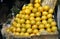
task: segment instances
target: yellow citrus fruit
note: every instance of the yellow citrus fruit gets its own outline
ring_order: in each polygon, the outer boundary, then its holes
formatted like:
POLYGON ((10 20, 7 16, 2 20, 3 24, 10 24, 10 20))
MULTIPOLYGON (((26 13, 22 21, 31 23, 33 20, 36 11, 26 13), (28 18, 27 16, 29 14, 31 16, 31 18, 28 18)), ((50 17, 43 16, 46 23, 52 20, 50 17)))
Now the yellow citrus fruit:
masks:
POLYGON ((20 14, 26 14, 25 11, 26 10, 22 10, 23 13, 20 14))
POLYGON ((36 25, 40 25, 41 23, 42 22, 38 21, 37 20, 36 25))
POLYGON ((19 18, 19 14, 17 14, 16 17, 19 18))
POLYGON ((35 3, 34 6, 35 7, 37 8, 41 6, 40 5, 39 3, 35 3))
POLYGON ((47 19, 47 16, 41 16, 43 17, 40 19, 45 20, 47 19))
POLYGON ((31 6, 28 8, 31 10, 34 8, 31 6))
POLYGON ((35 0, 35 3, 40 3, 42 1, 40 0, 35 0))
POLYGON ((22 30, 20 28, 16 28, 16 31, 19 32, 22 30))
POLYGON ((54 32, 57 31, 57 27, 55 26, 50 29, 54 32))
POLYGON ((25 21, 26 20, 22 19, 21 18, 20 23, 24 23, 25 21))
POLYGON ((34 17, 35 15, 36 14, 32 13, 31 12, 30 17, 34 17))
POLYGON ((40 12, 36 12, 35 16, 39 17, 40 15, 41 17, 41 13, 40 12))
POLYGON ((13 32, 17 31, 16 30, 16 28, 14 27, 10 30, 13 32))
POLYGON ((24 33, 24 36, 29 36, 29 33, 24 33))
POLYGON ((25 19, 29 19, 29 15, 25 15, 25 19))
POLYGON ((22 18, 22 15, 24 14, 19 14, 19 18, 22 18))
POLYGON ((24 6, 23 5, 22 10, 25 10, 26 8, 26 6, 24 6))
POLYGON ((47 17, 48 18, 52 18, 54 16, 52 14, 48 14, 47 17))
POLYGON ((15 22, 20 23, 20 18, 15 18, 15 20, 14 18, 15 22))
POLYGON ((22 15, 21 18, 24 19, 25 19, 25 15, 22 15))
POLYGON ((33 6, 33 4, 31 3, 29 3, 28 6, 33 6))
POLYGON ((52 29, 48 28, 45 30, 50 33, 52 31, 50 30, 52 29))
POLYGON ((20 14, 24 12, 20 11, 19 14, 20 14))
POLYGON ((28 29, 27 30, 28 33, 32 33, 32 29, 30 28, 28 29))
POLYGON ((31 28, 31 25, 30 24, 26 24, 25 27, 26 28, 31 28))
POLYGON ((19 18, 20 16, 21 15, 26 14, 25 11, 26 10, 23 10, 19 12, 19 18))
POLYGON ((15 26, 10 26, 9 28, 11 31, 14 27, 15 26))
POLYGON ((21 27, 24 28, 25 28, 25 24, 21 24, 21 27))
POLYGON ((44 11, 43 13, 42 11, 42 15, 48 15, 48 12, 44 11))
POLYGON ((37 25, 33 25, 32 28, 33 29, 37 29, 39 27, 37 25))
POLYGON ((43 25, 44 24, 47 24, 47 21, 46 20, 42 20, 43 25))
POLYGON ((31 36, 35 36, 35 34, 33 33, 31 34, 29 35, 31 36))
POLYGON ((47 23, 46 25, 45 23, 45 28, 50 28, 51 26, 51 25, 47 23))
POLYGON ((16 18, 13 19, 16 21, 20 20, 20 19, 16 17, 16 18))
POLYGON ((18 36, 19 36, 19 32, 15 32, 15 35, 18 36))
POLYGON ((33 8, 32 11, 33 13, 37 12, 37 8, 33 8))
POLYGON ((15 21, 11 24, 14 26, 18 25, 17 24, 15 21))
POLYGON ((35 32, 35 34, 39 32, 38 29, 34 29, 33 32, 34 34, 35 32))
POLYGON ((56 26, 56 22, 54 21, 52 21, 51 24, 51 26, 56 26))
POLYGON ((35 17, 37 18, 34 20, 39 21, 42 19, 40 17, 35 17))
POLYGON ((39 32, 37 33, 35 34, 39 36, 40 36, 41 33, 39 32))
POLYGON ((43 28, 42 27, 39 31, 40 32, 42 32, 46 29, 43 28))
POLYGON ((24 33, 22 32, 18 35, 23 36, 24 36, 24 33))
POLYGON ((53 20, 53 18, 49 18, 48 21, 50 24, 53 20))
POLYGON ((35 20, 31 20, 31 24, 35 24, 35 20))
POLYGON ((50 7, 47 5, 42 8, 46 11, 48 11, 50 7))
POLYGON ((34 17, 30 17, 30 20, 35 20, 35 18, 34 17))
POLYGON ((53 14, 54 10, 53 9, 49 9, 49 11, 47 11, 51 14, 53 14))
POLYGON ((16 26, 17 28, 21 27, 21 24, 19 23, 18 22, 16 26))
POLYGON ((31 23, 30 20, 26 20, 26 24, 30 24, 31 23))
POLYGON ((22 27, 21 32, 25 32, 26 30, 27 29, 23 28, 22 27))
POLYGON ((30 14, 32 12, 28 9, 26 9, 25 12, 26 14, 30 14))
POLYGON ((43 7, 39 6, 41 7, 38 7, 38 11, 41 12, 43 12, 43 7))
POLYGON ((39 0, 39 3, 41 3, 41 0, 39 0))
POLYGON ((44 29, 44 24, 40 24, 39 27, 39 29, 44 29))

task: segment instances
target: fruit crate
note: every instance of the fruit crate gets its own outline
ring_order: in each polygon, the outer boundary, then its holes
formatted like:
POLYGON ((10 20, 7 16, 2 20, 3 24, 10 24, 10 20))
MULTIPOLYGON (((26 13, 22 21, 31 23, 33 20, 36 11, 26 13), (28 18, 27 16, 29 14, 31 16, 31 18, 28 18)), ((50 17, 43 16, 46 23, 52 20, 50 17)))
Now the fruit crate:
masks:
POLYGON ((47 32, 42 32, 41 35, 35 36, 24 37, 18 36, 14 36, 13 34, 5 32, 6 28, 9 28, 7 27, 6 27, 1 30, 3 37, 3 39, 58 39, 58 32, 57 31, 54 33, 48 33, 47 35, 47 32))
POLYGON ((12 36, 8 38, 8 37, 3 38, 6 39, 58 39, 58 36, 56 35, 41 35, 39 36, 34 36, 30 37, 20 38, 12 37, 12 36))
POLYGON ((46 35, 35 36, 27 37, 17 37, 10 35, 9 37, 7 33, 7 36, 3 36, 3 39, 58 39, 58 34, 46 35))
MULTIPOLYGON (((4 30, 2 30, 3 39, 58 39, 58 33, 52 34, 42 34, 38 36, 36 36, 24 37, 14 36, 11 34, 5 32, 5 28, 7 28, 5 25, 4 30)), ((56 22, 57 22, 57 6, 56 6, 54 14, 54 16, 53 16, 56 22)), ((57 26, 58 28, 58 25, 57 26)), ((44 33, 45 33, 45 32, 44 31, 44 33)))
POLYGON ((58 35, 56 34, 52 34, 54 35, 42 35, 38 36, 26 37, 20 37, 8 36, 2 38, 4 39, 58 39, 58 35))

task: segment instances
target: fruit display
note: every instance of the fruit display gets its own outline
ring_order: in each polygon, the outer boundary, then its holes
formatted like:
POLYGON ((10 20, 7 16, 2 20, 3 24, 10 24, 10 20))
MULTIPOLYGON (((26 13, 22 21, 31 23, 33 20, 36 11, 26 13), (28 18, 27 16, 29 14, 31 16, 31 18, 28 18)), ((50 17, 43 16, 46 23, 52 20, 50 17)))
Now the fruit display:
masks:
POLYGON ((44 32, 44 30, 49 33, 53 33, 57 31, 57 26, 55 25, 57 25, 53 17, 54 15, 54 9, 50 8, 48 5, 44 6, 41 6, 41 0, 35 0, 34 5, 31 3, 27 4, 27 5, 22 7, 22 10, 18 13, 14 19, 14 21, 12 22, 10 27, 6 29, 8 30, 5 30, 9 33, 10 31, 13 35, 20 36, 27 36, 40 35, 43 30, 44 32))

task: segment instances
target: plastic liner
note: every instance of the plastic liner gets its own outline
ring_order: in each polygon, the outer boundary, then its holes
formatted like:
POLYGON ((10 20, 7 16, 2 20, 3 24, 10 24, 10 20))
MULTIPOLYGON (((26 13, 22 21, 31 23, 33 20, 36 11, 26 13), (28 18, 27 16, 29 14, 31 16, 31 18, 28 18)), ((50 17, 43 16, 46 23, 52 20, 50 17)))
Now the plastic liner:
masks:
POLYGON ((42 2, 42 6, 49 5, 50 7, 54 9, 56 5, 57 1, 58 0, 45 0, 42 2))

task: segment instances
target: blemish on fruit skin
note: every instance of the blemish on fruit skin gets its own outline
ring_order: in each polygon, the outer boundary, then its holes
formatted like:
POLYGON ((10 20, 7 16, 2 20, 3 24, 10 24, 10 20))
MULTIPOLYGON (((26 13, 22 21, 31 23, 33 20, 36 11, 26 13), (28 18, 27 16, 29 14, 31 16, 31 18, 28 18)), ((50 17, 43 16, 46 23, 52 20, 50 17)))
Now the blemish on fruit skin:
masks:
POLYGON ((21 12, 20 10, 19 14, 17 14, 13 22, 12 21, 12 26, 11 24, 10 28, 7 29, 7 32, 13 32, 14 35, 25 36, 29 36, 38 35, 42 34, 39 32, 47 31, 49 33, 53 31, 54 32, 57 30, 56 23, 53 18, 53 15, 52 15, 54 11, 54 10, 49 7, 51 6, 47 6, 47 5, 43 7, 40 5, 40 1, 42 0, 35 0, 35 4, 34 5, 30 3, 26 6, 23 6, 21 12), (34 7, 33 8, 33 6, 34 6, 34 7))

